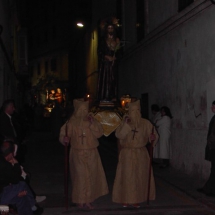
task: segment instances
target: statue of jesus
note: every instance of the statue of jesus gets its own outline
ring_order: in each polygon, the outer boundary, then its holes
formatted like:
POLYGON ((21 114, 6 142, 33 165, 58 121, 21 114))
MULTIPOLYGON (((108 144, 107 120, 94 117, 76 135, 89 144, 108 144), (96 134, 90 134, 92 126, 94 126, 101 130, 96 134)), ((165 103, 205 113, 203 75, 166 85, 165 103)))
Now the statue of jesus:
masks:
POLYGON ((109 19, 107 19, 103 25, 104 35, 100 40, 98 47, 99 69, 98 81, 97 92, 97 99, 100 101, 111 101, 115 99, 116 99, 117 93, 117 85, 118 55, 118 51, 120 47, 120 39, 117 37, 116 32, 116 20, 115 18, 115 23, 113 18, 109 19))

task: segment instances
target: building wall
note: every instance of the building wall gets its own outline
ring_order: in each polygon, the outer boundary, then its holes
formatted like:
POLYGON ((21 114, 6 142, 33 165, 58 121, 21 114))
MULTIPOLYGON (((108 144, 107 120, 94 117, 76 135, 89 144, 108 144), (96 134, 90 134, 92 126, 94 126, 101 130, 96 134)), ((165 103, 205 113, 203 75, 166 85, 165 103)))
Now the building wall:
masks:
MULTIPOLYGON (((123 15, 122 27, 123 31, 122 37, 122 41, 126 41, 121 43, 124 45, 124 50, 126 50, 132 47, 136 44, 137 40, 136 29, 136 6, 135 1, 130 0, 126 0, 122 5, 123 15)), ((144 15, 144 10, 143 13, 144 15)))
POLYGON ((148 0, 149 19, 149 30, 150 32, 157 28, 160 25, 175 15, 177 11, 178 1, 176 0, 161 0, 163 1, 158 0, 154 0, 152 1, 148 0))
POLYGON ((94 28, 94 30, 91 34, 89 38, 89 43, 88 41, 89 46, 87 46, 86 58, 87 60, 86 66, 87 80, 87 93, 90 94, 92 98, 96 98, 97 82, 97 78, 98 72, 97 74, 98 60, 97 52, 98 34, 96 28, 94 28))
MULTIPOLYGON (((156 103, 160 106, 164 105, 170 107, 173 116, 172 127, 171 145, 172 149, 171 164, 175 167, 184 171, 189 174, 201 176, 204 178, 208 176, 210 167, 209 162, 204 160, 204 152, 209 119, 211 118, 212 114, 210 109, 212 101, 215 100, 214 86, 215 80, 214 48, 215 42, 215 30, 214 26, 215 14, 215 6, 208 1, 195 1, 193 7, 199 3, 199 7, 194 8, 187 13, 187 10, 179 14, 175 10, 175 16, 163 23, 163 26, 159 26, 159 31, 155 32, 156 29, 134 48, 125 53, 120 65, 119 78, 120 82, 119 87, 121 95, 128 91, 133 96, 140 98, 142 93, 148 93, 149 97, 149 109, 151 104, 156 103)), ((176 7, 169 2, 169 8, 176 7)), ((157 21, 152 26, 155 28, 157 21)), ((152 1, 156 4, 157 1, 152 1)))
POLYGON ((15 20, 11 17, 13 17, 14 3, 13 1, 8 1, 0 0, 0 24, 3 28, 2 34, 0 36, 1 42, 4 47, 0 46, 0 107, 4 100, 10 98, 14 98, 16 101, 18 96, 13 93, 16 91, 16 85, 14 72, 11 67, 13 60, 12 51, 13 53, 13 40, 12 42, 13 29, 14 23, 10 21, 15 20), (8 58, 8 60, 5 54, 5 50, 7 52, 8 58))
POLYGON ((51 75, 57 78, 58 80, 63 81, 68 81, 68 53, 66 52, 61 52, 57 53, 54 53, 51 55, 44 56, 34 60, 35 61, 31 61, 30 65, 32 84, 33 86, 37 84, 38 83, 38 79, 45 77, 48 75, 51 75), (55 60, 56 62, 56 68, 53 72, 52 67, 52 60, 55 60))
POLYGON ((47 74, 55 76, 61 81, 68 81, 68 56, 70 39, 71 31, 73 23, 69 21, 72 17, 71 12, 73 8, 71 3, 68 1, 62 2, 58 2, 55 1, 51 2, 37 2, 28 5, 28 13, 29 21, 27 24, 28 28, 29 44, 29 63, 32 77, 31 78, 32 85, 35 85, 38 81, 38 79, 47 75, 47 74), (53 58, 56 62, 56 69, 53 71, 51 67, 53 58), (40 12, 40 17, 37 17, 38 11, 40 12), (40 65, 40 72, 38 72, 38 65, 40 65))

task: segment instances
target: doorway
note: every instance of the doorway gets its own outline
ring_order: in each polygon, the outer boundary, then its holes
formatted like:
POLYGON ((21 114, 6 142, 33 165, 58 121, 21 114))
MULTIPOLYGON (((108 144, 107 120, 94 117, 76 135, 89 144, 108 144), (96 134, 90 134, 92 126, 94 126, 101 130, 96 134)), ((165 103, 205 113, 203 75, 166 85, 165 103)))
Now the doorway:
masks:
POLYGON ((149 119, 149 110, 148 106, 149 108, 148 93, 143 93, 145 94, 141 94, 141 103, 140 101, 141 105, 141 116, 144 118, 149 119))

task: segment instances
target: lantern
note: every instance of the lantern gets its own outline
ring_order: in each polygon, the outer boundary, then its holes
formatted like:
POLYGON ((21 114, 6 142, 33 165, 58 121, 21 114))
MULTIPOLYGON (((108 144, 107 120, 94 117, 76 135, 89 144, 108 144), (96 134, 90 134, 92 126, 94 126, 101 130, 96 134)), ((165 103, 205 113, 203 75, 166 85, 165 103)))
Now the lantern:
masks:
POLYGON ((130 95, 123 95, 121 98, 121 107, 126 110, 128 110, 128 103, 132 102, 131 101, 131 99, 130 95))

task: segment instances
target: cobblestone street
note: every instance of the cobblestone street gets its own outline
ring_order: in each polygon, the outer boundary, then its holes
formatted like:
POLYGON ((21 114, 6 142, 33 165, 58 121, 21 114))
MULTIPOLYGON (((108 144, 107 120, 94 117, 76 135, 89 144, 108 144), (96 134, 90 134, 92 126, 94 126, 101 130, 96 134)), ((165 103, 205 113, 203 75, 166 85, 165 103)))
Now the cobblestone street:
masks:
POLYGON ((156 200, 149 203, 149 205, 143 203, 139 209, 134 209, 130 207, 124 209, 121 205, 113 203, 111 199, 111 194, 117 161, 117 146, 113 135, 108 138, 102 137, 100 140, 99 150, 108 181, 110 193, 109 194, 98 199, 94 203, 95 209, 91 211, 82 211, 69 201, 69 206, 67 211, 65 207, 64 184, 64 147, 57 141, 59 140, 53 138, 51 132, 32 132, 29 136, 27 144, 28 148, 28 153, 26 157, 26 167, 32 175, 31 184, 38 195, 46 195, 47 199, 43 202, 39 204, 44 207, 44 215, 75 214, 100 214, 111 214, 109 215, 121 214, 125 215, 130 214, 170 215, 211 215, 215 214, 215 198, 209 197, 197 192, 196 189, 204 183, 204 182, 196 180, 182 174, 170 167, 165 169, 161 169, 156 165, 153 166, 154 171, 157 194, 156 200))

